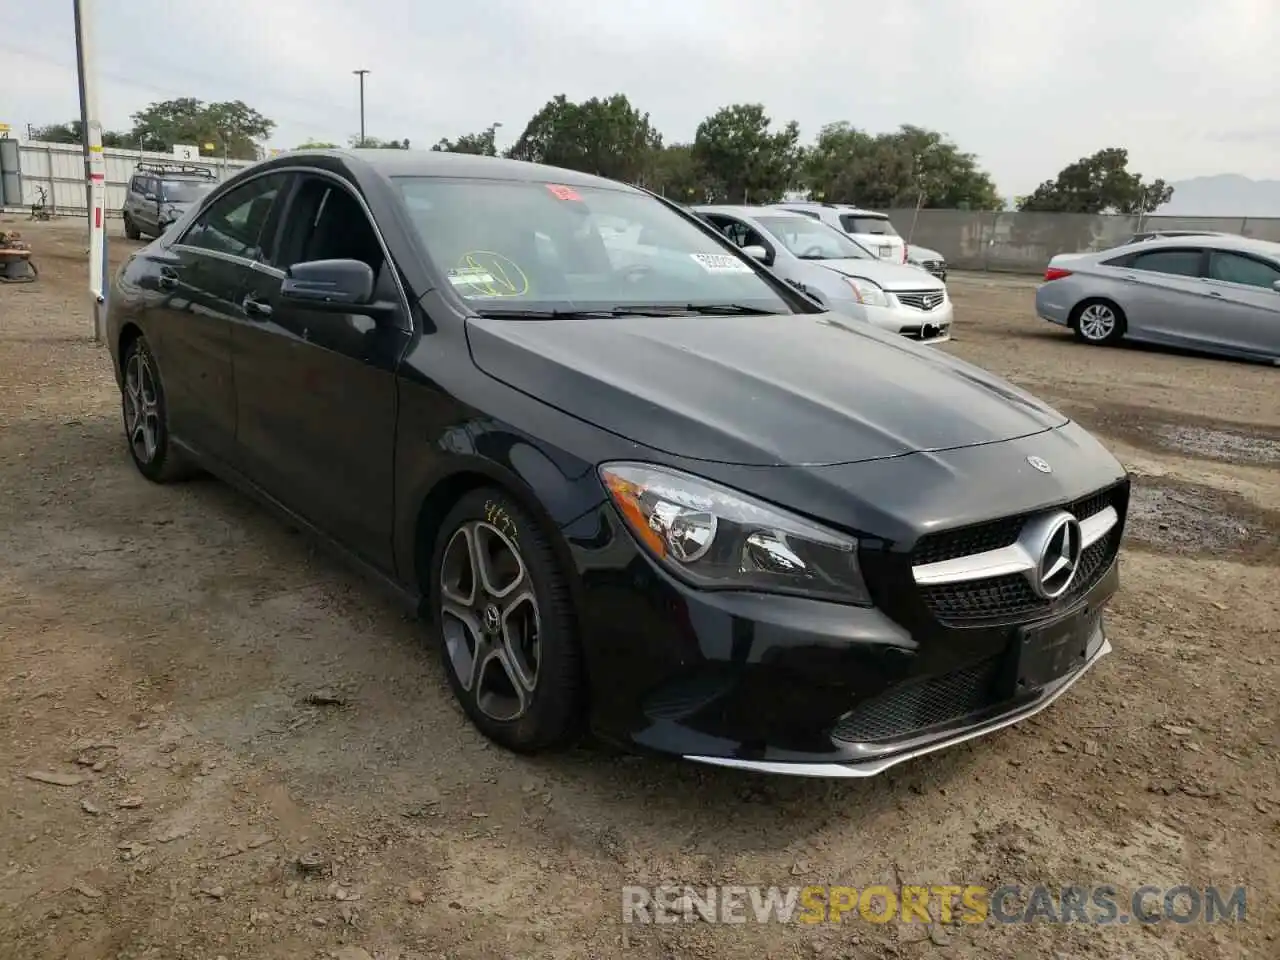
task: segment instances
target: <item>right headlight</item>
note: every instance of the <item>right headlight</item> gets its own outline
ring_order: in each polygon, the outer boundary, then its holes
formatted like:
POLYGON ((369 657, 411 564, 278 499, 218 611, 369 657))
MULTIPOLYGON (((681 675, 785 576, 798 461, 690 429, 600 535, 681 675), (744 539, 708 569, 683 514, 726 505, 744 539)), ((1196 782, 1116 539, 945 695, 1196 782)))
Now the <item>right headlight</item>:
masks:
POLYGON ((862 278, 844 277, 853 290, 856 301, 865 305, 885 307, 889 306, 889 299, 883 288, 869 280, 862 278))
POLYGON ((666 468, 637 463, 609 463, 599 468, 606 489, 631 531, 657 561, 682 580, 705 589, 733 589, 790 594, 854 604, 869 604, 870 599, 857 562, 857 540, 711 481, 666 468))

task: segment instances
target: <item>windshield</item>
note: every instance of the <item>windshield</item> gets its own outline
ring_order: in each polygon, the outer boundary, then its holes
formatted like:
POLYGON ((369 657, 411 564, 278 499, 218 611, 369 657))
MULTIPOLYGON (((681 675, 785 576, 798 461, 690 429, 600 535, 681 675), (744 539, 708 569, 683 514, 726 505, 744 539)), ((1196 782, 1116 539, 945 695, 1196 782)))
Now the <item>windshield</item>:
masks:
POLYGON ((755 221, 788 251, 799 258, 809 260, 872 259, 867 251, 846 235, 830 226, 801 215, 781 215, 777 216, 758 216, 755 221))
POLYGON ((170 181, 166 180, 161 183, 161 200, 172 203, 189 203, 197 201, 214 188, 215 184, 210 182, 192 181, 170 181))
POLYGON ((840 215, 840 222, 846 231, 853 234, 872 235, 898 236, 897 232, 887 218, 861 215, 840 215))
POLYGON ((655 198, 627 190, 597 187, 571 187, 541 182, 396 177, 414 226, 437 264, 446 272, 455 291, 479 311, 617 311, 645 305, 683 307, 735 305, 772 313, 795 312, 749 264, 655 198))

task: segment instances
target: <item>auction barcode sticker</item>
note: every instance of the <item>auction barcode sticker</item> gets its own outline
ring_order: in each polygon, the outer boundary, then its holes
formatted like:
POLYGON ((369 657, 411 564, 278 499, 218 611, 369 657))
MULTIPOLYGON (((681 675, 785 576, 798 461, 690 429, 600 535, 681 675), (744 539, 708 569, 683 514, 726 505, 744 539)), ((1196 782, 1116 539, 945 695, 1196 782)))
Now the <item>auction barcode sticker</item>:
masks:
POLYGON ((747 274, 753 273, 750 267, 731 255, 695 253, 689 256, 709 273, 724 273, 747 274))

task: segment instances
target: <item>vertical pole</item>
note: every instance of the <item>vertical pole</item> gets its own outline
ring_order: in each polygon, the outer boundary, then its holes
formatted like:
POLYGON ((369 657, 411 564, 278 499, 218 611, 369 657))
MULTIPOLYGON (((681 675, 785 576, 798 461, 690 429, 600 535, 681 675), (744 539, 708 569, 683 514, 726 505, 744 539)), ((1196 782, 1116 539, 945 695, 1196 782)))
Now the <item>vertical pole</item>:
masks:
POLYGON ((353 71, 358 77, 359 83, 360 136, 359 145, 364 148, 366 142, 365 127, 364 79, 370 71, 366 69, 358 69, 353 71))
POLYGON ((906 242, 909 244, 912 242, 919 215, 924 201, 924 193, 922 189, 918 194, 918 199, 916 204, 912 222, 906 242))
POLYGON ((73 7, 77 52, 79 88, 86 175, 86 198, 89 234, 89 290, 92 297, 92 316, 95 342, 102 342, 105 332, 106 270, 105 253, 105 162, 102 151, 102 130, 98 111, 93 40, 93 0, 73 0, 73 7))

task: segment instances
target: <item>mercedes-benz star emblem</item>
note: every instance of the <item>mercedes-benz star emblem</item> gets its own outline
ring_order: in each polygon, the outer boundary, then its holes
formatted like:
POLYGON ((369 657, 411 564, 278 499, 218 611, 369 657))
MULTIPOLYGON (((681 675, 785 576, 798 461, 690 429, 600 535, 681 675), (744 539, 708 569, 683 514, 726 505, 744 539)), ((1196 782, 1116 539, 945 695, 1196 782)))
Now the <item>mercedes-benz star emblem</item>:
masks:
POLYGON ((1042 473, 1048 474, 1052 472, 1052 468, 1048 462, 1037 456, 1027 456, 1027 461, 1034 469, 1042 473))
POLYGON ((1031 585, 1041 597, 1052 600, 1061 596, 1070 588, 1080 564, 1082 541, 1080 525, 1074 516, 1063 514, 1049 528, 1040 551, 1035 577, 1031 585))

